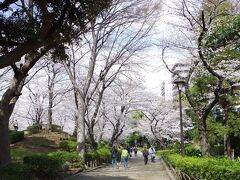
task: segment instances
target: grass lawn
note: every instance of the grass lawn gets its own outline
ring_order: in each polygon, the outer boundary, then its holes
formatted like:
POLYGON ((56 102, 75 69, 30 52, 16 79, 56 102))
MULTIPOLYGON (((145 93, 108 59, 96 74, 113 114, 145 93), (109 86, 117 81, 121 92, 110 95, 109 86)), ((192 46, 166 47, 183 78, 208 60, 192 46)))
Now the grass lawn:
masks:
POLYGON ((11 156, 13 161, 21 161, 25 156, 37 154, 45 154, 45 153, 34 151, 31 150, 33 149, 23 147, 21 146, 17 147, 15 147, 11 149, 11 156))
POLYGON ((51 132, 47 134, 37 133, 39 134, 27 135, 25 136, 24 140, 14 144, 15 145, 11 147, 11 156, 13 161, 21 161, 25 156, 37 154, 47 154, 58 150, 59 144, 61 138, 66 137, 64 136, 66 135, 53 132, 51 132))

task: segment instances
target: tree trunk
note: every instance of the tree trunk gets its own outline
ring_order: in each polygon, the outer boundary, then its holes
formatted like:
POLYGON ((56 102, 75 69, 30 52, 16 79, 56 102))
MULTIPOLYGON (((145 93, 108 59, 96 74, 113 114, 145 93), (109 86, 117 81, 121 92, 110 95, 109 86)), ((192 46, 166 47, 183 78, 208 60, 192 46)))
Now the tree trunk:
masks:
POLYGON ((115 142, 119 137, 122 133, 123 131, 123 129, 125 125, 123 125, 120 129, 120 123, 119 126, 118 124, 116 128, 115 128, 110 141, 109 144, 110 147, 112 147, 115 142))
POLYGON ((224 136, 224 154, 228 159, 232 160, 233 156, 233 149, 232 149, 230 136, 227 132, 224 136))
POLYGON ((199 122, 199 131, 200 141, 200 145, 203 156, 208 156, 210 155, 209 150, 209 145, 207 136, 207 132, 206 123, 203 123, 207 121, 202 119, 201 119, 199 122))
POLYGON ((89 140, 90 142, 91 150, 93 150, 93 151, 97 149, 97 145, 94 137, 94 133, 93 128, 94 128, 92 124, 90 124, 90 127, 88 129, 89 140))
MULTIPOLYGON (((230 136, 229 132, 226 132, 226 134, 224 134, 224 154, 227 158, 231 160, 233 155, 232 153, 233 151, 232 149, 230 136)), ((223 105, 224 111, 224 125, 227 129, 228 121, 228 116, 229 110, 227 104, 225 104, 223 105)))
POLYGON ((77 94, 78 98, 78 111, 77 128, 77 150, 82 157, 83 157, 83 161, 85 162, 85 119, 86 107, 84 99, 83 100, 79 94, 77 94))
POLYGON ((106 123, 106 120, 104 120, 104 121, 101 128, 100 127, 100 131, 101 131, 98 139, 98 143, 102 143, 101 142, 103 138, 104 133, 104 129, 106 125, 105 121, 106 123))
POLYGON ((0 149, 0 166, 5 165, 11 163, 10 147, 9 138, 8 140, 9 123, 9 119, 12 113, 16 103, 18 99, 21 94, 21 91, 24 84, 25 78, 26 77, 15 75, 9 87, 3 95, 1 100, 0 103, 0 149))
POLYGON ((0 148, 0 166, 6 165, 10 163, 11 163, 10 146, 8 135, 9 130, 8 128, 10 115, 7 110, 6 107, 9 107, 2 104, 1 103, 0 110, 0 148))
POLYGON ((52 115, 53 101, 53 91, 52 93, 51 89, 49 89, 49 96, 48 111, 48 123, 47 127, 48 125, 47 131, 52 130, 52 115))

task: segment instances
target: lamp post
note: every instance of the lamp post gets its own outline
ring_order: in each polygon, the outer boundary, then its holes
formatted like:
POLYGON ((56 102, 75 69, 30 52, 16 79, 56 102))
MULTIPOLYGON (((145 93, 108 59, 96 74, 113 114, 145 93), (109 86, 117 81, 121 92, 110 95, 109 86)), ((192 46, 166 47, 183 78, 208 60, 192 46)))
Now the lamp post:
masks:
POLYGON ((175 80, 174 81, 173 83, 177 85, 179 96, 179 102, 180 118, 180 134, 181 150, 181 155, 184 156, 185 156, 185 152, 184 137, 183 130, 182 115, 182 108, 181 95, 182 89, 185 83, 185 81, 179 78, 175 80))

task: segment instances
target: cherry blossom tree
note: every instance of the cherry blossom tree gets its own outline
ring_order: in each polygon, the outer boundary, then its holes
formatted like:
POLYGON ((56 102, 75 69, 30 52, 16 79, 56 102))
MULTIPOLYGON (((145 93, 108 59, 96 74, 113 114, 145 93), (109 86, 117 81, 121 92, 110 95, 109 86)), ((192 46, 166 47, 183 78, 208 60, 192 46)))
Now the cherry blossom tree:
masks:
POLYGON ((145 42, 154 23, 152 16, 156 7, 152 2, 142 1, 127 1, 121 0, 113 2, 109 9, 100 14, 100 16, 91 22, 90 27, 91 33, 83 34, 81 37, 83 41, 80 45, 81 47, 80 51, 76 52, 77 47, 75 44, 69 52, 71 52, 70 57, 67 61, 62 61, 73 85, 76 99, 77 115, 77 129, 78 149, 84 157, 85 123, 87 126, 87 132, 92 148, 95 149, 94 128, 104 92, 119 74, 130 70, 132 65, 139 65, 134 59, 138 52, 144 49, 148 44, 145 42), (78 68, 82 68, 85 75, 78 73, 78 68), (95 108, 90 110, 89 106, 93 104, 95 104, 95 108))

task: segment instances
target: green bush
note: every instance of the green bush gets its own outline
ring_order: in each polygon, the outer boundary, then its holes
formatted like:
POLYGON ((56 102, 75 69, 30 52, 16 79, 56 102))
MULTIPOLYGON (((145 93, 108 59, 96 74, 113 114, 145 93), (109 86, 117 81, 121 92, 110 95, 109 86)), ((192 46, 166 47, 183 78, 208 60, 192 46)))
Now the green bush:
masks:
POLYGON ((185 151, 186 151, 186 155, 189 156, 193 156, 198 157, 202 156, 202 154, 200 150, 200 149, 197 148, 191 145, 187 145, 189 146, 186 146, 185 151))
POLYGON ((36 124, 31 125, 33 126, 29 126, 28 125, 27 130, 30 134, 35 134, 40 132, 40 126, 36 124))
POLYGON ((77 138, 73 137, 71 137, 67 140, 77 142, 77 138))
POLYGON ((54 132, 62 132, 61 127, 61 126, 53 124, 52 123, 51 131, 54 132))
POLYGON ((97 150, 93 152, 87 153, 86 154, 86 161, 92 161, 96 160, 99 161, 97 162, 101 164, 103 163, 107 163, 111 162, 111 149, 109 147, 105 146, 99 146, 97 150))
POLYGON ((54 178, 58 176, 60 171, 62 170, 62 166, 63 162, 59 159, 53 158, 46 155, 33 155, 29 156, 25 156, 23 160, 25 165, 28 165, 33 173, 34 173, 36 177, 41 178, 54 178))
POLYGON ((59 144, 59 146, 60 150, 65 151, 71 152, 75 152, 77 147, 77 142, 76 141, 68 140, 63 140, 65 141, 61 141, 59 144))
POLYGON ((99 159, 100 163, 106 163, 111 162, 111 151, 109 147, 103 146, 101 147, 99 147, 96 152, 97 152, 98 156, 99 154, 99 159))
POLYGON ((201 180, 205 179, 208 180, 235 180, 240 179, 240 162, 232 161, 222 158, 214 158, 192 157, 183 157, 179 155, 175 154, 169 154, 165 156, 165 160, 169 163, 177 170, 193 179, 201 180))
POLYGON ((84 167, 84 165, 82 157, 76 152, 59 151, 55 152, 53 152, 48 154, 48 156, 55 159, 59 159, 61 161, 65 163, 65 162, 69 162, 70 163, 70 167, 73 168, 78 168, 83 169, 84 167))
POLYGON ((210 154, 213 156, 223 156, 224 154, 224 145, 213 145, 215 146, 211 146, 210 149, 210 154))
POLYGON ((24 139, 24 131, 9 131, 9 140, 11 144, 18 142, 24 139))
POLYGON ((172 149, 170 150, 161 150, 157 151, 156 155, 157 153, 157 156, 160 156, 164 158, 165 156, 169 154, 173 154, 176 153, 176 150, 172 149))
POLYGON ((29 167, 29 166, 23 164, 19 164, 15 163, 14 164, 10 164, 2 167, 0 167, 0 179, 3 180, 30 180, 34 178, 34 174, 31 171, 29 167))

